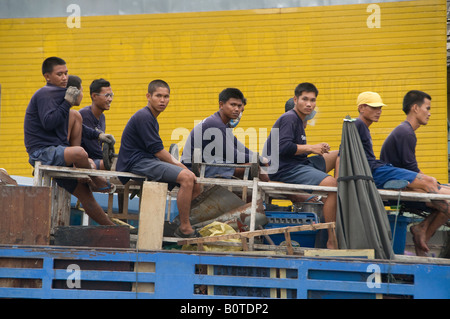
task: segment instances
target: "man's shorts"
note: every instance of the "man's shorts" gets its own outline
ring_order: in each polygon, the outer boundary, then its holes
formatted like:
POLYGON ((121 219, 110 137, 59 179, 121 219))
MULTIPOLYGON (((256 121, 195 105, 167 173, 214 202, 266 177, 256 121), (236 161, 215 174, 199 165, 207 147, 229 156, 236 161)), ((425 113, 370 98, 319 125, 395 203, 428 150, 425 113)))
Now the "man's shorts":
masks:
MULTIPOLYGON (((204 177, 207 178, 220 178, 229 179, 233 178, 235 172, 235 168, 233 167, 228 167, 210 166, 206 165, 204 177)), ((188 169, 192 171, 192 165, 189 163, 183 163, 188 169)))
POLYGON ((176 181, 179 173, 184 169, 180 167, 160 160, 156 158, 155 159, 143 158, 136 163, 129 171, 135 174, 146 176, 150 180, 160 182, 165 182, 169 184, 169 189, 173 189, 177 185, 176 181))
MULTIPOLYGON (((42 165, 57 166, 66 166, 64 158, 64 151, 67 146, 52 146, 44 148, 35 151, 29 155, 29 163, 34 167, 36 161, 40 161, 42 165)), ((58 185, 66 190, 73 195, 73 193, 78 184, 78 181, 75 179, 55 179, 58 185)))
POLYGON ((405 180, 411 183, 416 178, 418 173, 416 172, 401 168, 392 166, 391 164, 386 164, 375 169, 372 173, 375 183, 377 188, 382 189, 385 183, 392 180, 405 180))
POLYGON ((299 164, 286 171, 277 174, 274 180, 282 182, 296 184, 315 185, 319 185, 326 177, 331 176, 326 173, 326 164, 325 159, 321 156, 312 156, 308 158, 308 162, 305 164, 299 164))
POLYGON ((96 165, 96 169, 99 170, 100 170, 101 159, 93 159, 94 164, 96 165))

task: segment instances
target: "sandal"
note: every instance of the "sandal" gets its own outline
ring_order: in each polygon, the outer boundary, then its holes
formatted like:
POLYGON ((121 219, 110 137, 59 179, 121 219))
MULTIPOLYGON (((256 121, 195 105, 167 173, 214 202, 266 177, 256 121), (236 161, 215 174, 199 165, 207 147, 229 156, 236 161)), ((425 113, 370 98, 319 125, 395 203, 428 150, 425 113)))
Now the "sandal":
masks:
POLYGON ((322 196, 313 195, 309 197, 305 200, 305 203, 316 203, 321 201, 322 197, 322 196))
POLYGON ((115 184, 111 184, 108 180, 107 182, 107 186, 95 189, 92 189, 93 192, 99 192, 103 193, 114 194, 116 190, 116 186, 115 184))
POLYGON ((189 234, 185 234, 180 231, 179 226, 174 232, 174 236, 180 238, 194 238, 201 237, 201 236, 196 229, 193 230, 195 231, 189 234))

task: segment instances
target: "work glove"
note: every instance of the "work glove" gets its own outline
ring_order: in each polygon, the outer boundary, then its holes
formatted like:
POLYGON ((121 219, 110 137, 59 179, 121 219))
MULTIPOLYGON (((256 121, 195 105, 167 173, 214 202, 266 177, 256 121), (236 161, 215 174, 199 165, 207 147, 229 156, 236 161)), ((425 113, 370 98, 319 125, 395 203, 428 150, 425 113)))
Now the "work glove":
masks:
POLYGON ((77 87, 70 86, 66 91, 64 99, 65 98, 72 106, 76 103, 81 92, 81 91, 76 88, 77 87))
POLYGON ((114 145, 115 143, 115 138, 110 134, 106 134, 102 132, 99 135, 98 140, 99 140, 104 143, 111 144, 109 145, 114 145))

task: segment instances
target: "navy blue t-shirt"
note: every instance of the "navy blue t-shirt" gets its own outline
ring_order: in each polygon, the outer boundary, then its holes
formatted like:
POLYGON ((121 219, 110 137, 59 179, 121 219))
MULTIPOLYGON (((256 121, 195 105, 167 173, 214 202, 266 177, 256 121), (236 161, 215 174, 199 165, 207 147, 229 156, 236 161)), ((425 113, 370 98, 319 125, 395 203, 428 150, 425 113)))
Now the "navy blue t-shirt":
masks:
POLYGON ((83 130, 82 141, 81 146, 85 149, 91 159, 103 159, 102 144, 98 139, 98 133, 96 137, 91 136, 85 128, 88 127, 95 130, 96 128, 105 133, 106 127, 106 123, 105 116, 102 112, 99 119, 97 119, 91 110, 91 106, 87 106, 79 110, 79 111, 83 119, 83 130))
POLYGON ((69 142, 67 138, 68 134, 68 128, 69 114, 71 106, 69 102, 64 99, 66 88, 62 88, 51 84, 48 84, 35 92, 27 107, 24 122, 24 140, 26 149, 29 155, 37 150, 51 146, 69 146, 69 142))
POLYGON ((415 151, 417 140, 414 130, 408 121, 404 121, 394 129, 386 139, 383 144, 380 155, 380 159, 385 162, 392 164, 394 166, 410 170, 416 172, 420 172, 416 158, 415 151))
POLYGON ((202 161, 208 163, 248 163, 253 153, 241 143, 237 139, 233 134, 232 129, 227 126, 222 120, 218 111, 195 126, 189 135, 183 150, 181 161, 186 167, 190 168, 191 158, 195 148, 201 148, 202 152, 202 161))
POLYGON ((159 125, 157 120, 152 113, 149 107, 145 105, 145 107, 137 111, 129 120, 122 134, 121 142, 116 169, 118 171, 130 171, 134 164, 142 158, 157 158, 154 154, 164 149, 163 143, 159 134, 159 125))
POLYGON ((303 121, 293 109, 286 112, 279 117, 273 126, 270 134, 265 144, 263 155, 268 157, 272 164, 278 159, 278 171, 270 174, 270 177, 276 179, 277 174, 290 170, 293 167, 299 164, 308 164, 307 154, 295 155, 297 148, 297 144, 303 145, 307 144, 303 121), (275 145, 272 145, 272 142, 278 142, 279 147, 278 154, 271 154, 272 150, 276 149, 275 145), (277 140, 277 133, 278 135, 278 141, 277 140))
POLYGON ((360 136, 361 141, 364 149, 365 154, 372 172, 377 168, 386 164, 383 161, 377 160, 374 154, 373 149, 373 145, 371 135, 369 129, 365 123, 359 118, 357 118, 355 122, 355 125, 360 136))

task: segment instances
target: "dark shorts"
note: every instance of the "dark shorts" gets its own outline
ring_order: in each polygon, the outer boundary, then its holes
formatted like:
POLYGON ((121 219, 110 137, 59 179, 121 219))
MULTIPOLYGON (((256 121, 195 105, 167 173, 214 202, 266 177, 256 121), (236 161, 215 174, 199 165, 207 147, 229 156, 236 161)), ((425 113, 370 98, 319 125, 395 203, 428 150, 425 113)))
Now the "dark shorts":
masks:
MULTIPOLYGON (((206 165, 204 177, 209 178, 220 178, 229 179, 233 178, 235 172, 235 168, 233 167, 228 167, 210 166, 206 165)), ((183 163, 188 169, 192 171, 192 165, 189 163, 183 163)))
POLYGON ((100 170, 101 159, 93 159, 94 164, 96 165, 96 169, 99 170, 100 170))
MULTIPOLYGON (((29 155, 29 162, 34 168, 35 162, 39 161, 42 165, 59 166, 66 166, 64 158, 64 151, 67 146, 52 146, 44 148, 35 151, 29 155)), ((75 179, 55 179, 56 183, 61 187, 68 191, 69 193, 73 194, 74 191, 78 184, 78 181, 75 179)))
POLYGON ((299 164, 286 171, 277 174, 273 180, 288 183, 296 184, 315 185, 319 185, 326 177, 331 176, 326 173, 326 164, 325 159, 321 156, 312 156, 308 158, 308 162, 305 164, 299 164))
POLYGON ((158 159, 153 159, 143 158, 131 168, 130 172, 135 174, 140 175, 146 176, 149 180, 154 181, 161 182, 165 182, 169 184, 169 190, 178 185, 176 182, 179 173, 184 169, 180 167, 170 163, 164 162, 158 159))
POLYGON ((372 173, 375 183, 377 188, 382 189, 385 183, 392 180, 405 180, 411 183, 416 178, 418 173, 413 171, 393 166, 389 164, 386 164, 375 169, 372 173))

